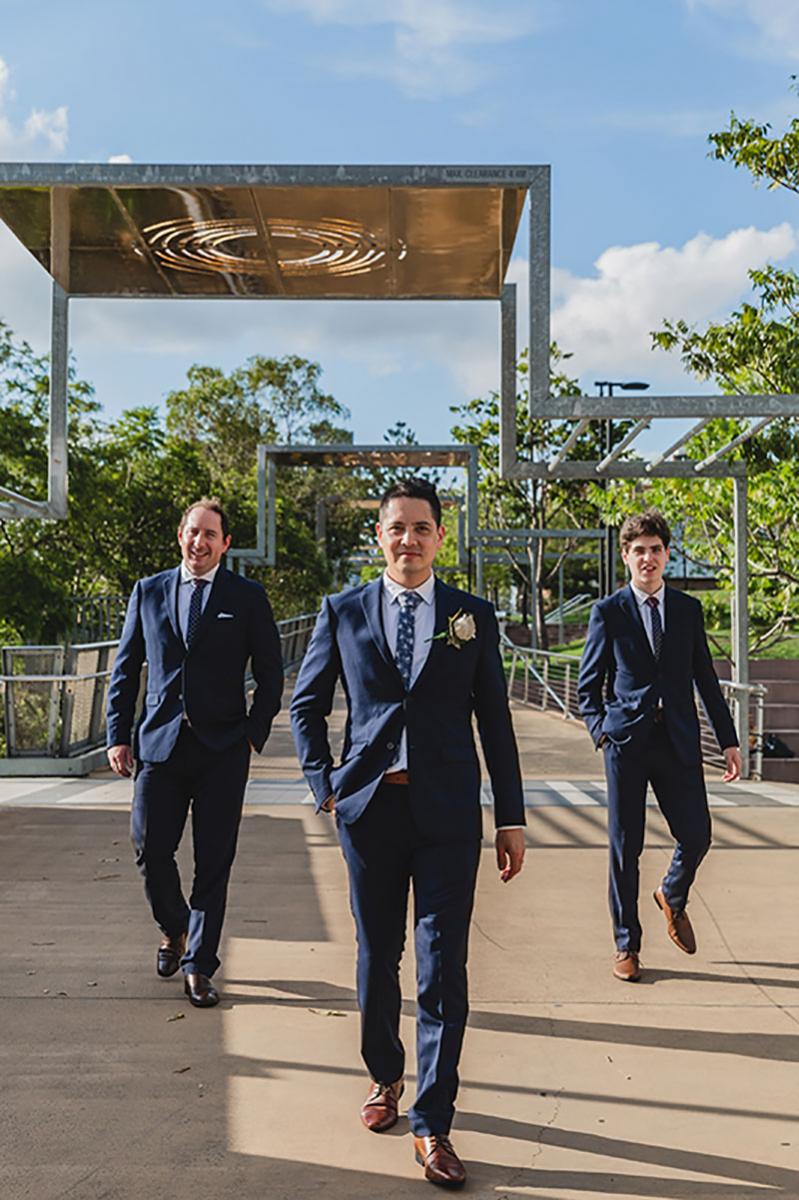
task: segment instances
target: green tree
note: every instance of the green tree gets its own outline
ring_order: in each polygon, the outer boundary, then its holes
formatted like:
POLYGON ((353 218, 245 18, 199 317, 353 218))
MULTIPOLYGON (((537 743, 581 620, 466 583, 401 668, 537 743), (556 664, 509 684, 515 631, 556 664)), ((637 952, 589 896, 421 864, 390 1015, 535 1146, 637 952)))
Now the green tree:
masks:
MULTIPOLYGON (((667 322, 653 336, 653 344, 679 354, 686 369, 701 380, 713 380, 723 394, 799 393, 799 277, 793 270, 767 265, 749 271, 755 297, 735 310, 728 319, 698 330, 683 320, 667 322)), ((799 591, 799 470, 799 430, 795 419, 780 419, 728 457, 746 464, 749 478, 749 560, 753 652, 778 642, 796 630, 796 607, 799 591)), ((731 514, 732 486, 729 480, 617 482, 606 497, 596 496, 607 517, 617 520, 630 505, 644 501, 657 505, 682 531, 688 557, 712 564, 723 585, 731 587, 733 548, 731 514)), ((773 136, 769 126, 732 115, 727 129, 710 135, 711 157, 748 170, 756 182, 767 181, 770 188, 799 192, 799 118, 794 118, 783 136, 773 136)), ((685 457, 698 460, 731 442, 749 423, 722 418, 707 426, 685 446, 685 457)))
MULTIPOLYGON (((451 409, 460 419, 450 430, 455 441, 478 445, 479 476, 478 497, 480 527, 503 528, 583 528, 596 526, 598 517, 597 500, 589 483, 555 478, 542 480, 503 479, 500 474, 499 441, 499 397, 496 391, 451 409)), ((519 543, 507 542, 503 549, 508 561, 506 567, 487 567, 486 583, 495 593, 513 581, 521 588, 523 613, 530 588, 538 588, 538 645, 547 646, 548 632, 543 620, 545 590, 551 587, 561 561, 582 544, 569 540, 553 541, 554 555, 549 555, 547 541, 540 541, 537 555, 528 548, 526 563, 519 562, 519 543)), ((548 459, 558 451, 570 434, 570 426, 530 418, 527 389, 528 367, 526 350, 520 357, 517 369, 519 390, 516 409, 517 447, 539 459, 548 459)), ((569 376, 565 368, 571 355, 551 345, 550 388, 554 396, 580 396, 578 382, 569 376)), ((595 459, 599 451, 598 430, 588 427, 567 454, 567 459, 595 459)), ((630 424, 619 421, 614 428, 614 443, 621 440, 630 424)))

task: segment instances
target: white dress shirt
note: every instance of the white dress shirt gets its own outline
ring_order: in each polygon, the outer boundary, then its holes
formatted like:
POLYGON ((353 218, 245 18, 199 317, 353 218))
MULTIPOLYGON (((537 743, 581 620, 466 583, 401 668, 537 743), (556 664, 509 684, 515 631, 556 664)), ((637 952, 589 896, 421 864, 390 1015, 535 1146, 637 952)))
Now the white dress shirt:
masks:
MULTIPOLYGON (((433 573, 417 589, 407 589, 384 572, 381 599, 383 627, 390 652, 395 656, 400 610, 399 597, 408 590, 414 590, 422 600, 414 612, 414 646, 410 681, 411 687, 418 677, 428 657, 435 628, 435 577, 433 573)), ((407 770, 407 733, 403 727, 397 760, 389 768, 389 772, 407 770)))
POLYGON ((219 563, 206 574, 197 576, 191 574, 185 562, 181 562, 181 573, 178 591, 178 616, 179 628, 185 643, 188 626, 189 609, 193 592, 193 585, 196 579, 205 580, 209 585, 201 590, 201 614, 205 610, 210 594, 212 585, 219 567, 219 563))
POLYGON ((665 613, 665 585, 662 584, 657 593, 646 593, 631 583, 631 588, 638 603, 642 621, 652 650, 655 651, 652 623, 653 611, 648 602, 651 595, 657 600, 661 623, 661 627, 664 633, 666 628, 665 613))

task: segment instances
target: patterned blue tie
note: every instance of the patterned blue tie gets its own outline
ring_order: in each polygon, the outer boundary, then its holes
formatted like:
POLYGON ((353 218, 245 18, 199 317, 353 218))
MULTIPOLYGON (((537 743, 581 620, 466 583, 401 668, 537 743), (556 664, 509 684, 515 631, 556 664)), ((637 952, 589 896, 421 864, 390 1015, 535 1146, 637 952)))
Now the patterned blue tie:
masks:
POLYGON ((202 598, 203 590, 208 584, 208 580, 202 579, 195 579, 191 596, 188 617, 186 637, 186 646, 190 647, 196 634, 202 614, 202 598))
POLYGON ((647 598, 646 603, 650 610, 651 618, 651 625, 653 649, 655 659, 659 660, 661 655, 664 635, 659 608, 659 602, 653 595, 647 598))
POLYGON ((398 621, 395 657, 396 664, 403 679, 406 689, 410 689, 414 649, 415 623, 415 609, 421 601, 421 597, 415 591, 406 591, 399 595, 400 612, 398 621))

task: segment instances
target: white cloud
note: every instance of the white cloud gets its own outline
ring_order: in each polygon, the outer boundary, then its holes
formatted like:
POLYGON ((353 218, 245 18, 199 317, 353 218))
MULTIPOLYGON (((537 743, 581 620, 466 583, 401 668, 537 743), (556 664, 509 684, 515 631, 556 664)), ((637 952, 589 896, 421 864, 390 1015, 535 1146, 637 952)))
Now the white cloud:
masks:
POLYGON ((131 156, 127 154, 119 154, 115 155, 108 156, 107 162, 113 164, 129 164, 133 162, 133 160, 131 156))
POLYGON ((795 0, 686 0, 688 7, 694 12, 715 15, 722 19, 722 35, 734 38, 737 48, 748 55, 753 53, 783 59, 799 58, 799 6, 795 0))
POLYGON ((595 261, 596 275, 582 278, 557 268, 553 273, 553 304, 552 333, 562 348, 576 352, 570 364, 579 373, 589 372, 592 378, 604 375, 642 375, 653 382, 675 378, 676 356, 651 352, 650 331, 659 328, 665 319, 683 318, 699 325, 725 317, 749 290, 747 269, 772 261, 783 260, 799 246, 796 233, 787 222, 764 231, 748 228, 736 230, 719 239, 700 233, 680 247, 664 247, 655 242, 609 248, 595 261))
POLYGON ((8 113, 8 108, 16 98, 11 86, 11 72, 5 61, 0 58, 0 159, 27 160, 46 158, 62 154, 66 148, 68 136, 68 111, 65 105, 52 110, 32 109, 21 125, 16 127, 8 113))
MULTIPOLYGON (((442 437, 446 402, 485 394, 499 383, 499 306, 492 302, 258 302, 79 300, 71 305, 71 338, 80 374, 92 376, 92 361, 100 362, 118 388, 103 386, 100 398, 114 412, 122 404, 153 402, 170 386, 178 386, 188 365, 195 361, 231 367, 253 353, 300 354, 317 360, 353 387, 352 394, 336 389, 342 400, 374 419, 385 393, 406 395, 422 414, 410 421, 424 438, 427 422, 437 422, 435 439, 442 437)), ((589 392, 598 378, 641 378, 649 381, 654 395, 699 391, 699 384, 684 375, 677 355, 651 351, 650 331, 659 328, 664 318, 683 317, 699 326, 728 314, 749 291, 747 269, 768 261, 783 261, 799 248, 799 236, 785 223, 769 230, 739 229, 717 239, 701 233, 677 248, 653 242, 607 248, 597 259, 593 273, 582 275, 554 269, 552 332, 562 349, 575 353, 566 368, 589 392)), ((0 316, 39 350, 46 350, 49 336, 49 279, 5 227, 0 225, 0 316)), ((508 277, 519 285, 519 347, 526 346, 526 261, 515 259, 508 277)))
POLYGON ((485 60, 485 49, 492 44, 501 44, 527 37, 538 24, 543 0, 534 5, 532 0, 504 0, 490 4, 483 0, 464 2, 456 0, 389 0, 264 0, 271 11, 305 15, 317 24, 345 27, 359 32, 368 27, 385 27, 391 36, 390 53, 370 57, 362 55, 339 56, 333 66, 335 70, 353 76, 373 77, 391 82, 411 97, 429 99, 447 95, 465 95, 490 77, 491 71, 485 60))

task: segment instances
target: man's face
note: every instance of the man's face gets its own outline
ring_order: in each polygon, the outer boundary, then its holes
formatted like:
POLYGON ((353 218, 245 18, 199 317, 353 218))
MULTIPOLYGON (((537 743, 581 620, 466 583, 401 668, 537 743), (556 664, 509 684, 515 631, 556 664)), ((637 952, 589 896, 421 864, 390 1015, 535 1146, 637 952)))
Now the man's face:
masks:
POLYGON ((389 575, 399 583, 411 588, 418 586, 429 577, 437 551, 444 539, 444 526, 437 526, 431 507, 427 500, 408 497, 393 497, 382 512, 380 522, 376 525, 377 539, 385 558, 389 575))
POLYGON ((191 573, 198 576, 207 574, 218 564, 230 544, 230 536, 223 537, 221 519, 217 512, 199 506, 192 509, 186 518, 183 528, 178 530, 178 540, 181 547, 183 561, 191 573))
POLYGON ((669 559, 669 549, 665 547, 660 537, 642 535, 637 537, 627 548, 622 550, 622 558, 629 570, 632 583, 643 591, 652 594, 660 589, 665 567, 669 559))

